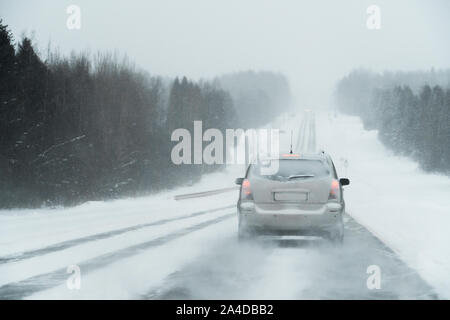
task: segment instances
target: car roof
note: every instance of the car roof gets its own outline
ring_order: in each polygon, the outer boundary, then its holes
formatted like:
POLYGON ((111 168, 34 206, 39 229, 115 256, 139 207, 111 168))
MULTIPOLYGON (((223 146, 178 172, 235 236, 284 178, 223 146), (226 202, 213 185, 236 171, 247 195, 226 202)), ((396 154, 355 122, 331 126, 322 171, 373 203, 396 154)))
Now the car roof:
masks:
MULTIPOLYGON (((328 164, 329 165, 331 165, 332 161, 329 155, 323 151, 321 151, 317 153, 289 153, 291 152, 284 153, 280 153, 278 157, 269 156, 263 157, 260 158, 257 162, 263 161, 278 160, 316 160, 321 161, 328 164)), ((255 163, 250 162, 247 167, 247 170, 249 170, 251 166, 255 164, 255 163)))
POLYGON ((302 153, 287 153, 285 154, 280 154, 279 158, 277 159, 296 159, 315 160, 323 160, 325 159, 324 155, 320 154, 302 153))
POLYGON ((319 153, 298 153, 294 152, 292 153, 289 152, 285 153, 280 153, 278 157, 268 156, 270 157, 265 157, 264 160, 285 160, 283 159, 292 160, 296 160, 300 159, 309 160, 326 160, 326 154, 321 152, 319 153))

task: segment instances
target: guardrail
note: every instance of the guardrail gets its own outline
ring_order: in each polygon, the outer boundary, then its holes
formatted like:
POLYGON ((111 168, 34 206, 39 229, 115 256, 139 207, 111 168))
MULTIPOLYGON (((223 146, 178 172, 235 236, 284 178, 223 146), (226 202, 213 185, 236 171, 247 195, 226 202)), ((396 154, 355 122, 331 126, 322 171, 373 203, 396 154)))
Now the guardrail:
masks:
POLYGON ((212 190, 194 193, 175 195, 174 198, 176 200, 182 200, 192 198, 205 197, 227 192, 235 190, 237 190, 241 187, 237 186, 233 186, 235 187, 231 187, 225 188, 212 190))

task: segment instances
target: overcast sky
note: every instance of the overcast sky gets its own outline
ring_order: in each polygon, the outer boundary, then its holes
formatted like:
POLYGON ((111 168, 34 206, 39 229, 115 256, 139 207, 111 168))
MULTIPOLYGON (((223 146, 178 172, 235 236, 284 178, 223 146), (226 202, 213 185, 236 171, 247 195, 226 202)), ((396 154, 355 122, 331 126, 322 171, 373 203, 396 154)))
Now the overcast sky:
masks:
POLYGON ((365 67, 378 71, 387 70, 408 70, 450 67, 450 0, 391 0, 387 1, 371 0, 338 1, 260 0, 154 0, 141 1, 72 0, 0 0, 0 17, 9 25, 17 39, 25 32, 35 32, 35 39, 43 52, 49 40, 64 53, 89 49, 93 51, 117 50, 126 54, 139 66, 154 74, 174 77, 185 75, 192 78, 210 78, 222 73, 249 69, 280 71, 287 75, 299 104, 313 107, 327 104, 335 82, 353 68, 365 67), (66 9, 72 3, 81 8, 81 30, 69 30, 66 26, 67 14, 66 9), (369 30, 366 25, 368 5, 377 4, 381 10, 381 30, 369 30))

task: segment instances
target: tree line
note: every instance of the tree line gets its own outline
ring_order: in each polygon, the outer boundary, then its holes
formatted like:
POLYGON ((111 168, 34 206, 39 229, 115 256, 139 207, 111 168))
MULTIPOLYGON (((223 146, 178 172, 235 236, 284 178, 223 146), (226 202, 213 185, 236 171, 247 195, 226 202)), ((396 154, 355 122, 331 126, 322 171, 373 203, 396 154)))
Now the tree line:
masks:
MULTIPOLYGON (((152 75, 135 67, 127 58, 120 58, 113 54, 101 54, 73 53, 68 58, 55 52, 48 52, 45 61, 37 51, 31 40, 25 37, 16 43, 10 30, 0 21, 0 208, 74 205, 87 201, 141 195, 182 184, 198 180, 203 173, 222 168, 218 166, 204 166, 200 165, 176 166, 171 163, 170 154, 173 144, 170 139, 173 130, 180 127, 191 130, 194 120, 202 120, 205 130, 209 127, 221 129, 237 127, 243 119, 239 112, 241 105, 218 81, 192 81, 186 78, 168 79, 152 75)), ((241 94, 250 96, 257 83, 256 79, 250 79, 241 94)), ((255 115, 269 103, 270 95, 252 107, 255 115)), ((280 80, 279 75, 272 74, 272 82, 275 87, 280 80)), ((251 123, 255 125, 262 125, 268 119, 261 119, 251 123)), ((287 106, 282 106, 277 112, 281 111, 287 106)))
POLYGON ((360 116, 366 129, 377 129, 381 141, 387 146, 399 154, 409 156, 418 161, 422 168, 427 171, 450 173, 450 70, 388 73, 380 74, 373 73, 366 70, 356 70, 338 82, 335 95, 335 100, 339 109, 345 113, 360 116))

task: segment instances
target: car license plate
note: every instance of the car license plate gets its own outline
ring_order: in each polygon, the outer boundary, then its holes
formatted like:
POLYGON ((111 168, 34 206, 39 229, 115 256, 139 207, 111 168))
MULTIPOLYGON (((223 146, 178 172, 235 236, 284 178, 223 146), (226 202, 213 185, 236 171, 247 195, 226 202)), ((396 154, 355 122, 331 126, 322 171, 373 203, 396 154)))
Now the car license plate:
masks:
POLYGON ((276 201, 280 201, 299 202, 306 201, 307 199, 307 193, 301 192, 275 192, 274 195, 274 200, 276 201))

